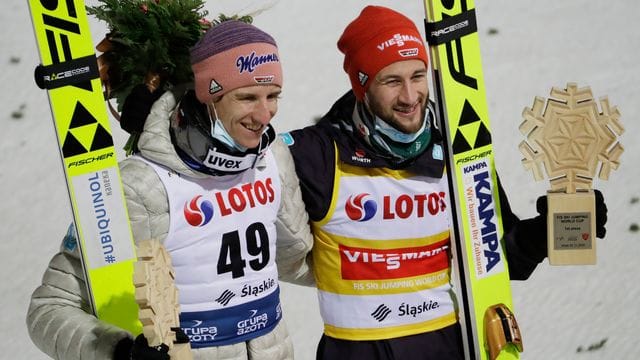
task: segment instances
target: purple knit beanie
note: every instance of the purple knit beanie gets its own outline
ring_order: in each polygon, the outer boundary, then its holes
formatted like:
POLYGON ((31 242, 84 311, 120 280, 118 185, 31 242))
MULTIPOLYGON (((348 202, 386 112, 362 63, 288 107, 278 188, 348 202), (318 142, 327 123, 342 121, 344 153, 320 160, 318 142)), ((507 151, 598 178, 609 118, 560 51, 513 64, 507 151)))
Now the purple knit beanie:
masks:
POLYGON ((231 90, 246 86, 270 84, 282 86, 282 70, 275 40, 268 34, 250 24, 235 20, 227 20, 209 29, 197 43, 191 49, 191 62, 194 75, 196 97, 200 102, 205 103, 231 90))

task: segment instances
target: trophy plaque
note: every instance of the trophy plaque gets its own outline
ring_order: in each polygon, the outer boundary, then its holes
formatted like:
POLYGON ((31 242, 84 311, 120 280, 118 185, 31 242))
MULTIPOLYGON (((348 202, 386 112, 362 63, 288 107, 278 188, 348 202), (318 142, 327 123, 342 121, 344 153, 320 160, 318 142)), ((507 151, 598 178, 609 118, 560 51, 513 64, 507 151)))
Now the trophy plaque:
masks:
POLYGON ((550 188, 547 192, 548 213, 547 222, 548 258, 551 265, 592 265, 596 263, 595 195, 591 187, 596 173, 601 180, 607 180, 612 170, 619 167, 619 159, 624 149, 617 139, 625 131, 619 120, 620 114, 617 107, 610 105, 607 97, 599 98, 600 111, 589 87, 578 88, 575 83, 568 83, 566 89, 552 88, 549 100, 536 96, 532 108, 525 108, 523 112, 524 119, 519 128, 526 139, 520 143, 519 148, 524 157, 522 161, 525 168, 533 172, 534 178, 538 181, 543 179, 543 166, 550 183, 550 188))

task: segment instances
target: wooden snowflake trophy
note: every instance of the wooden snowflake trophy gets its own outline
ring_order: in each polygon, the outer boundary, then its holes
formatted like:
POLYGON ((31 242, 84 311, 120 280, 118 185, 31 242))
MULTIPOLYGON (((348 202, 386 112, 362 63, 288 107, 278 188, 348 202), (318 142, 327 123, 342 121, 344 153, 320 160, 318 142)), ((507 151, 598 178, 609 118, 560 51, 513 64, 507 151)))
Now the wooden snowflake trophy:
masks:
POLYGON ((174 282, 174 273, 169 254, 159 242, 154 240, 141 241, 137 246, 138 261, 134 264, 134 280, 136 301, 139 306, 139 318, 143 326, 143 333, 150 346, 158 346, 164 343, 168 346, 171 359, 182 360, 191 360, 192 356, 189 343, 176 343, 176 334, 171 328, 180 327, 179 312, 178 292, 174 282))
POLYGON ((547 219, 548 257, 550 265, 592 265, 596 263, 595 243, 595 196, 591 186, 598 167, 601 162, 598 175, 601 179, 607 180, 612 169, 617 169, 623 148, 617 139, 625 130, 619 121, 620 114, 615 106, 610 106, 608 99, 604 97, 600 99, 601 113, 589 87, 580 88, 574 83, 568 83, 566 89, 553 88, 549 99, 545 103, 545 99, 536 97, 532 108, 525 108, 523 112, 524 120, 520 126, 520 131, 527 138, 518 146, 524 156, 523 165, 532 171, 537 182, 543 179, 542 164, 550 181, 551 189, 547 191, 548 213, 547 219))

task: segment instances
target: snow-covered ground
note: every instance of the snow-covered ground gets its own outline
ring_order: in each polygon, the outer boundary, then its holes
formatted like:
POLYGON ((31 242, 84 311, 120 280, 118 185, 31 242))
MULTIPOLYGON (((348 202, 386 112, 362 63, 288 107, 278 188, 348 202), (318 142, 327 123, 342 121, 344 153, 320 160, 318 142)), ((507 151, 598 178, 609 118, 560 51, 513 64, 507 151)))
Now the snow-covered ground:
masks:
MULTIPOLYGON (((625 148, 620 169, 606 182, 596 180, 596 187, 602 190, 609 208, 607 239, 598 241, 598 265, 591 267, 550 267, 545 261, 528 281, 513 284, 514 303, 524 339, 524 359, 636 359, 640 337, 640 274, 635 267, 640 249, 640 235, 630 230, 631 225, 640 222, 639 184, 640 143, 633 136, 640 133, 638 100, 640 96, 640 23, 637 19, 640 7, 636 0, 597 1, 583 0, 539 1, 491 0, 476 3, 486 85, 499 171, 515 211, 523 217, 535 215, 534 200, 548 188, 545 182, 535 183, 531 174, 523 170, 517 145, 522 139, 518 129, 523 108, 532 105, 535 96, 547 97, 552 86, 564 87, 568 81, 591 87, 596 97, 608 95, 611 103, 619 107, 626 130, 621 140, 625 148)), ((0 245, 0 267, 4 279, 0 285, 0 306, 5 312, 0 318, 1 359, 45 359, 28 337, 24 319, 29 299, 71 218, 69 205, 55 140, 46 94, 35 86, 32 75, 38 58, 26 0, 4 0, 0 20, 0 110, 1 137, 0 146, 0 218, 3 236, 0 245)), ((255 18, 255 24, 272 34, 278 41, 285 72, 285 85, 279 113, 273 123, 282 131, 310 124, 313 118, 324 113, 335 99, 349 86, 342 68, 342 59, 335 44, 343 28, 369 2, 358 0, 277 1, 211 0, 207 7, 213 16, 219 13, 250 12, 268 5, 273 5, 255 18)), ((316 345, 322 330, 314 290, 284 284, 282 293, 286 321, 293 336, 297 359, 313 359, 316 345)), ((373 1, 394 8, 408 15, 421 26, 424 15, 421 1, 373 1)), ((104 24, 93 24, 95 42, 105 34, 104 24)), ((124 144, 124 133, 114 123, 113 128, 119 144, 124 144)))

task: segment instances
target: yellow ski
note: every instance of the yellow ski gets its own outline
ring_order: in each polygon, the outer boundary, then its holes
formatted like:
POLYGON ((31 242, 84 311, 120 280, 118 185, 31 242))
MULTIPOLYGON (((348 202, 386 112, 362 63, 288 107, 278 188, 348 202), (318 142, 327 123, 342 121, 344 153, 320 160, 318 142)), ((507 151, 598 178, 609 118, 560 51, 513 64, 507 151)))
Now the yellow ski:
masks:
POLYGON ((465 345, 465 359, 518 359, 522 344, 519 331, 511 310, 512 304, 508 268, 501 240, 503 233, 490 129, 473 0, 425 0, 427 41, 430 46, 436 105, 441 128, 445 136, 448 174, 450 180, 451 204, 454 221, 454 268, 458 276, 459 318, 463 328, 463 338, 465 345))
POLYGON ((121 184, 119 170, 97 66, 93 44, 83 0, 28 0, 35 34, 42 64, 36 68, 36 81, 41 88, 47 89, 70 199, 92 306, 96 317, 137 334, 141 332, 141 325, 137 319, 138 310, 134 295, 133 274, 133 263, 137 260, 121 184))

